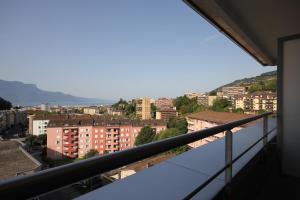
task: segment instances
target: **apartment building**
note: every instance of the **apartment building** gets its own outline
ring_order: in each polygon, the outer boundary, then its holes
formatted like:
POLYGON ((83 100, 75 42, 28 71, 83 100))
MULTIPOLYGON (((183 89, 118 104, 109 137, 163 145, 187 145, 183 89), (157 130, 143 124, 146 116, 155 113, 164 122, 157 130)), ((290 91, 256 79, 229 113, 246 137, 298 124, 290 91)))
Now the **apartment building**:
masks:
POLYGON ((160 98, 155 101, 155 106, 158 108, 156 109, 168 108, 172 108, 173 106, 173 100, 168 98, 160 98))
POLYGON ((47 104, 41 104, 40 107, 41 110, 44 111, 50 112, 51 111, 50 104, 46 103, 47 104))
POLYGON ((85 114, 94 115, 99 114, 99 108, 97 107, 87 107, 83 108, 83 113, 85 114))
POLYGON ((234 87, 223 87, 222 90, 222 95, 226 97, 231 98, 237 95, 241 95, 245 94, 246 90, 245 91, 245 87, 236 86, 234 87))
POLYGON ((197 98, 201 96, 202 96, 202 94, 197 92, 190 92, 186 93, 183 95, 190 99, 197 98))
POLYGON ((136 104, 136 116, 140 119, 144 120, 148 120, 151 119, 151 107, 150 98, 145 97, 143 98, 139 98, 135 100, 136 104))
POLYGON ((246 112, 255 112, 263 110, 268 111, 276 112, 277 110, 277 94, 272 92, 256 92, 251 94, 245 95, 239 95, 234 97, 234 101, 233 105, 235 109, 242 109, 246 112))
POLYGON ((175 110, 171 108, 162 108, 158 110, 157 109, 156 115, 156 119, 159 120, 170 120, 168 119, 172 118, 178 117, 178 112, 175 110))
POLYGON ((75 158, 82 157, 93 148, 98 151, 100 155, 127 149, 134 147, 135 139, 143 127, 147 125, 151 126, 157 134, 161 131, 166 129, 166 123, 161 120, 152 120, 134 121, 126 119, 116 119, 100 117, 98 118, 78 119, 56 120, 50 120, 47 129, 48 136, 47 139, 47 157, 53 159, 60 159, 64 157, 75 158))
MULTIPOLYGON (((188 133, 192 133, 192 132, 201 130, 209 128, 234 121, 249 117, 252 115, 234 113, 224 112, 203 111, 205 112, 194 113, 187 116, 186 115, 186 119, 188 123, 188 133)), ((225 136, 225 132, 221 132, 213 136, 197 141, 188 145, 193 148, 194 148, 198 147, 225 136)), ((236 127, 232 129, 233 133, 238 131, 242 129, 244 127, 236 127)))
POLYGON ((217 96, 201 95, 201 96, 197 98, 199 104, 201 105, 208 106, 212 106, 215 99, 217 99, 217 96))
POLYGON ((0 112, 0 132, 1 132, 13 126, 20 124, 25 125, 26 123, 26 114, 24 111, 20 110, 3 110, 1 111, 0 112))

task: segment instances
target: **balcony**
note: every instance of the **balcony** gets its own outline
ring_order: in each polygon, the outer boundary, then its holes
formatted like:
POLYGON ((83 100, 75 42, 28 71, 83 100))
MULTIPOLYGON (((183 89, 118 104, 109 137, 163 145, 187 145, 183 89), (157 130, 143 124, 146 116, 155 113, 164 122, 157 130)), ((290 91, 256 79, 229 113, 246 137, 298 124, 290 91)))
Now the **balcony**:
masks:
POLYGON ((121 198, 126 199, 188 199, 192 198, 201 199, 208 199, 213 198, 229 186, 234 184, 242 172, 252 161, 255 157, 264 155, 265 150, 270 148, 269 142, 273 142, 276 137, 276 119, 268 119, 267 117, 270 113, 264 114, 244 119, 227 124, 164 140, 123 151, 113 153, 103 156, 90 159, 77 163, 36 173, 32 176, 26 177, 10 182, 0 184, 0 192, 7 196, 23 198, 32 197, 42 194, 69 184, 75 183, 86 178, 115 169, 189 143, 210 137, 219 133, 226 131, 225 137, 214 141, 208 144, 182 154, 152 167, 127 178, 98 189, 78 198, 79 199, 96 199, 101 196, 102 198, 108 197, 115 199, 121 198), (245 128, 234 134, 229 130, 241 125, 261 118, 265 119, 255 125, 245 128), (19 186, 18 181, 26 182, 25 185, 19 186), (44 179, 39 179, 39 174, 43 174, 44 179), (151 190, 145 190, 145 188, 151 188, 151 190), (127 191, 125 192, 114 192, 116 191, 127 191), (26 193, 21 191, 31 191, 26 193), (30 188, 36 188, 32 191, 30 188))

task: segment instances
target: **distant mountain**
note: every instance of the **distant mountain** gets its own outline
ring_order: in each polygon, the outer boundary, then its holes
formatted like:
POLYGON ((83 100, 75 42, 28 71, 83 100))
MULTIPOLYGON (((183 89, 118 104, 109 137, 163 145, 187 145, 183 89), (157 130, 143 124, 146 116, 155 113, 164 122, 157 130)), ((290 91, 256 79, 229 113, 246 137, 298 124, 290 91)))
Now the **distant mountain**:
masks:
POLYGON ((251 87, 250 86, 257 83, 261 81, 276 80, 277 78, 277 70, 269 72, 265 73, 262 73, 261 75, 249 78, 247 78, 236 80, 228 84, 221 86, 217 88, 210 92, 216 92, 221 90, 223 86, 224 87, 239 86, 251 87))
POLYGON ((56 105, 74 105, 79 104, 77 105, 92 104, 110 104, 114 102, 110 100, 99 99, 93 98, 88 98, 78 97, 67 94, 60 92, 52 92, 46 91, 39 89, 36 85, 32 84, 26 84, 21 82, 15 81, 10 81, 0 80, 0 97, 4 98, 11 102, 15 105, 38 105, 42 103, 48 103, 56 105))

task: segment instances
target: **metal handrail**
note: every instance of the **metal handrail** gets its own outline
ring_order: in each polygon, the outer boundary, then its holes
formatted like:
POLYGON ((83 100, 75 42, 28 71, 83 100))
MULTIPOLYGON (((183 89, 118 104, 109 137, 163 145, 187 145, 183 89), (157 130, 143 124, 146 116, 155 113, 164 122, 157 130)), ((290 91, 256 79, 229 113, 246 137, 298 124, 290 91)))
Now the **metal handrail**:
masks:
POLYGON ((104 173, 121 167, 173 149, 214 135, 232 129, 267 116, 272 114, 272 112, 268 112, 263 114, 262 114, 221 125, 195 132, 174 137, 143 145, 130 149, 92 158, 74 163, 57 167, 34 173, 34 174, 21 177, 16 177, 4 182, 0 182, 0 192, 1 196, 10 199, 23 199, 37 196, 65 186, 69 185, 94 176, 98 174, 104 173))
MULTIPOLYGON (((186 196, 183 200, 188 200, 192 198, 203 189, 208 185, 215 179, 220 175, 229 167, 233 164, 243 156, 255 146, 260 142, 266 138, 270 134, 275 130, 278 128, 276 127, 269 131, 269 132, 254 143, 245 150, 234 159, 232 160, 231 164, 227 164, 224 166, 213 175, 208 178, 204 183, 199 186, 186 196)), ((262 146, 264 147, 267 145, 265 144, 262 146)))

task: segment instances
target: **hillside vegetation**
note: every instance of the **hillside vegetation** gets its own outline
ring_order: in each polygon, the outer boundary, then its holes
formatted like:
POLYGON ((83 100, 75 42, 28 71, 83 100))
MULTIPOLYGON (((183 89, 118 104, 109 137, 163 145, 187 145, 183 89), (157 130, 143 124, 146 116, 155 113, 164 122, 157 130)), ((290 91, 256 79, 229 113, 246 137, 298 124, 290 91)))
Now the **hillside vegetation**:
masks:
POLYGON ((221 91, 222 87, 241 86, 242 86, 246 87, 247 91, 251 93, 258 91, 271 91, 276 92, 277 90, 277 71, 275 70, 276 71, 267 72, 255 77, 241 79, 222 86, 210 92, 211 93, 216 93, 217 91, 221 91))

